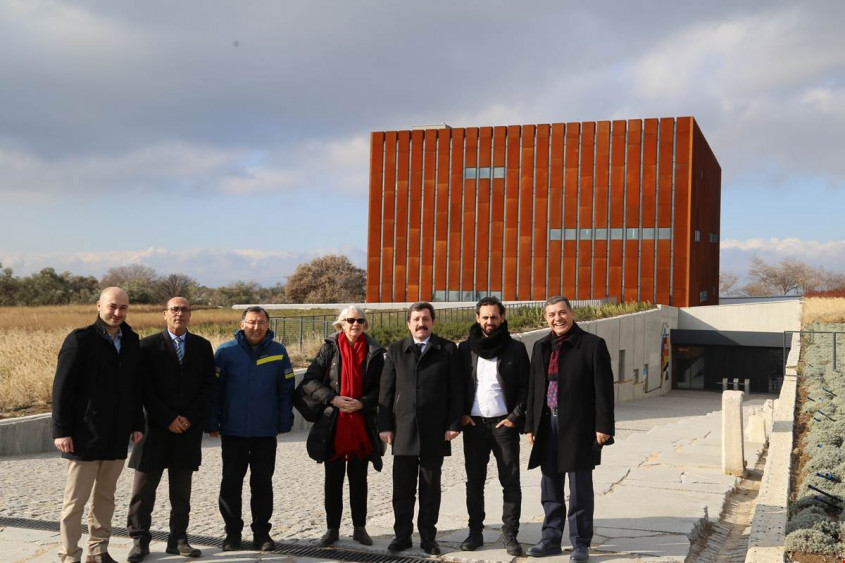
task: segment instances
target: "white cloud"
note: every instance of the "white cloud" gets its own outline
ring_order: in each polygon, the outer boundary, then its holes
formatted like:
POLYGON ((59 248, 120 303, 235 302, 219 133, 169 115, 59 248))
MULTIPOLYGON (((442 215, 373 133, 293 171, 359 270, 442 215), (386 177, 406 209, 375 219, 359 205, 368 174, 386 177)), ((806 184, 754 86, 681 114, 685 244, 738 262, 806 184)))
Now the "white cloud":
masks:
POLYGON ((807 240, 796 238, 753 238, 744 240, 728 239, 721 241, 720 248, 720 270, 744 275, 747 270, 750 260, 755 255, 769 263, 778 263, 787 258, 794 258, 815 267, 822 267, 828 270, 841 272, 845 271, 845 239, 825 241, 807 240))

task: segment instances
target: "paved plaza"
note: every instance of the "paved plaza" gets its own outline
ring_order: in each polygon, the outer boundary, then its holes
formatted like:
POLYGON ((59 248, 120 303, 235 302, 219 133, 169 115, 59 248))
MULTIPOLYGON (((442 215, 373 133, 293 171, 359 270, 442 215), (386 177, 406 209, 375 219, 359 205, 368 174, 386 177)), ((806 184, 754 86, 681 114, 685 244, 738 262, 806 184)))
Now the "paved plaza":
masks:
MULTIPOLYGON (((727 494, 734 488, 737 478, 721 475, 721 393, 675 391, 663 396, 616 404, 617 424, 616 444, 604 449, 602 464, 594 473, 596 495, 595 534, 591 561, 683 562, 689 550, 689 536, 701 523, 703 517, 718 518, 727 494)), ((57 561, 58 532, 8 524, 14 519, 50 523, 58 521, 67 465, 56 453, 0 458, 0 561, 57 561)), ((275 506, 271 535, 282 543, 312 547, 325 530, 325 517, 322 506, 323 468, 306 456, 304 431, 280 436, 274 480, 275 506)), ((460 552, 460 542, 466 537, 465 478, 461 438, 457 439, 443 467, 443 494, 438 536, 445 561, 512 561, 503 548, 500 535, 501 491, 492 459, 488 471, 485 546, 474 552, 460 552)), ((219 440, 206 437, 203 444, 203 466, 195 475, 189 535, 222 538, 223 524, 216 505, 221 468, 219 440)), ((392 537, 391 480, 392 458, 387 454, 383 472, 370 471, 368 529, 376 545, 366 549, 351 540, 352 524, 346 507, 338 549, 364 551, 387 555, 386 547, 392 537)), ((522 472, 523 505, 519 539, 526 548, 539 540, 543 516, 539 498, 540 470, 522 472)), ((206 559, 221 561, 257 561, 306 559, 299 556, 249 552, 221 553, 218 547, 199 545, 206 559)), ((114 527, 125 528, 133 470, 125 469, 118 483, 114 527)), ((168 518, 166 476, 161 483, 152 528, 166 531, 168 518)), ((124 536, 113 537, 110 554, 123 561, 132 543, 124 536)), ((164 543, 154 540, 149 561, 181 561, 185 558, 164 555, 164 543)), ((753 466, 763 444, 746 443, 747 466, 753 466)), ((773 396, 754 395, 746 399, 746 407, 757 406, 773 396)), ((402 554, 425 558, 414 535, 414 548, 402 554)), ((530 448, 523 436, 521 457, 526 468, 530 448)), ((552 563, 569 560, 567 551, 563 556, 547 558, 552 563)), ((248 511, 248 484, 244 504, 248 511)))

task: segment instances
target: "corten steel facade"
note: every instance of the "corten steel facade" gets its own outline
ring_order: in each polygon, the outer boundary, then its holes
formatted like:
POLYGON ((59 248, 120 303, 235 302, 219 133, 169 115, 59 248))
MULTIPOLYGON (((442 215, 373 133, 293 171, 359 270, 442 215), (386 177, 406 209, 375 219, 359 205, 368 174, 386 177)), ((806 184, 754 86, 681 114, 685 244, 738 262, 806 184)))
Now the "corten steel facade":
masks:
POLYGON ((619 302, 643 301, 680 306, 718 304, 721 168, 693 117, 489 127, 439 128, 371 133, 367 287, 367 302, 444 301, 473 301, 484 295, 495 295, 505 300, 543 300, 558 293, 573 299, 611 298, 619 302))

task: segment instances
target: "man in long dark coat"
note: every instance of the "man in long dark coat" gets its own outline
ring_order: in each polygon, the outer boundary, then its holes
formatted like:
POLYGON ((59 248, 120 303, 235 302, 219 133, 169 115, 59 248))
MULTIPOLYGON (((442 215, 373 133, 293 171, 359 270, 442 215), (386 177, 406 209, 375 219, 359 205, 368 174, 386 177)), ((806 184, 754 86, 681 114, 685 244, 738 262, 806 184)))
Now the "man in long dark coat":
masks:
POLYGON ((191 316, 191 304, 183 297, 174 297, 167 302, 164 313, 167 328, 141 340, 142 371, 145 382, 143 397, 147 418, 146 438, 133 451, 128 465, 136 470, 127 521, 127 529, 135 544, 128 555, 128 561, 141 561, 149 552, 151 516, 158 486, 164 470, 168 468, 169 496, 171 507, 166 553, 198 558, 202 553, 187 543, 187 529, 189 518, 192 475, 200 466, 202 440, 206 407, 215 376, 212 345, 205 339, 187 331, 191 316))
POLYGON ((444 457, 451 454, 450 441, 460 434, 463 396, 463 384, 456 356, 457 352, 454 343, 432 334, 435 313, 431 303, 419 302, 409 308, 407 319, 410 336, 391 344, 386 355, 380 385, 378 423, 382 440, 393 446, 393 500, 395 537, 387 548, 394 553, 410 548, 413 528, 413 514, 417 482, 419 477, 419 501, 418 528, 421 540, 420 546, 427 554, 438 555, 440 550, 435 538, 440 506, 441 469, 444 457))
POLYGON ((81 537, 81 516, 87 501, 91 500, 88 516, 88 553, 85 563, 113 563, 113 559, 107 551, 112 530, 111 521, 115 509, 114 500, 116 484, 124 465, 130 438, 136 443, 143 438, 144 419, 141 407, 139 364, 140 356, 139 337, 125 321, 129 306, 129 297, 120 287, 110 287, 103 290, 97 302, 98 317, 92 325, 72 331, 65 340, 59 352, 52 397, 54 445, 68 461, 67 479, 60 522, 61 548, 59 556, 64 563, 79 563, 83 551, 78 544, 81 537))
POLYGON ((603 338, 584 332, 575 322, 569 301, 563 297, 552 297, 545 304, 545 318, 552 332, 535 343, 532 355, 526 411, 525 429, 529 442, 533 445, 528 468, 541 467, 541 500, 545 514, 541 542, 528 550, 528 555, 537 557, 560 554, 566 511, 563 492, 564 474, 569 481, 570 503, 568 515, 570 541, 574 549, 569 560, 579 562, 588 560, 593 531, 594 498, 592 472, 599 459, 601 447, 612 442, 614 431, 614 402, 613 377, 608 349, 603 338))

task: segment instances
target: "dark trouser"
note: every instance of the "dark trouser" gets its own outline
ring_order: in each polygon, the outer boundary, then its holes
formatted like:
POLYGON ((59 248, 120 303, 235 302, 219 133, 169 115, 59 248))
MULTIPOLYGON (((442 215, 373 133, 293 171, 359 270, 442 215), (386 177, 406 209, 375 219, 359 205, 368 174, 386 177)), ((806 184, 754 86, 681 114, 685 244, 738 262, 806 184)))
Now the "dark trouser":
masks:
POLYGON ((441 497, 441 471, 443 460, 443 455, 424 455, 420 456, 394 456, 393 471, 393 488, 394 530, 397 538, 410 538, 413 530, 413 515, 418 478, 419 480, 419 498, 418 529, 422 540, 433 540, 436 535, 436 525, 438 521, 441 497))
MULTIPOLYGON (((564 474, 557 471, 558 441, 558 417, 554 415, 545 415, 542 424, 546 424, 546 432, 543 438, 544 454, 541 466, 541 499, 545 515, 542 532, 542 540, 555 545, 560 545, 564 526, 564 514, 566 510, 563 490, 564 474)), ((565 473, 569 481, 570 505, 567 518, 569 525, 569 537, 573 547, 582 546, 589 547, 593 536, 594 495, 591 469, 565 473)))
POLYGON ((352 459, 348 461, 338 460, 324 462, 325 468, 324 499, 327 521, 327 528, 338 529, 341 521, 343 506, 343 488, 344 474, 348 475, 350 495, 349 499, 353 525, 357 527, 362 527, 366 525, 367 508, 367 476, 369 460, 352 459))
POLYGON ((487 476, 487 468, 491 451, 496 459, 499 479, 503 492, 503 532, 506 537, 515 537, 518 533, 522 499, 520 482, 519 457, 519 430, 504 425, 496 429, 497 422, 484 422, 481 417, 473 417, 476 426, 468 425, 463 427, 463 440, 467 478, 466 489, 466 498, 470 530, 482 531, 485 517, 484 489, 487 476))
MULTIPOLYGON (((146 544, 150 542, 152 537, 150 533, 151 521, 151 515, 155 504, 157 488, 165 469, 161 468, 147 472, 136 470, 134 476, 133 488, 127 520, 127 531, 132 538, 146 544)), ((168 468, 169 496, 171 509, 170 514, 168 543, 175 543, 178 539, 187 539, 187 527, 189 522, 192 470, 168 468)))
POLYGON ((222 453, 223 471, 219 497, 219 508, 224 520, 227 535, 240 535, 244 524, 242 517, 242 486, 248 467, 250 471, 250 503, 252 519, 251 527, 254 535, 261 536, 269 534, 273 505, 272 477, 274 473, 277 442, 275 437, 244 437, 222 436, 222 453))

